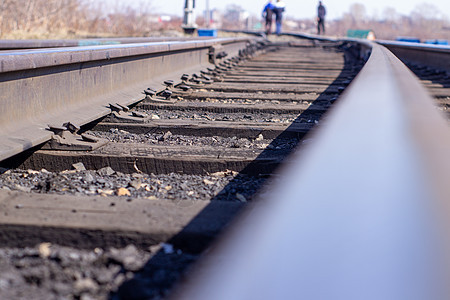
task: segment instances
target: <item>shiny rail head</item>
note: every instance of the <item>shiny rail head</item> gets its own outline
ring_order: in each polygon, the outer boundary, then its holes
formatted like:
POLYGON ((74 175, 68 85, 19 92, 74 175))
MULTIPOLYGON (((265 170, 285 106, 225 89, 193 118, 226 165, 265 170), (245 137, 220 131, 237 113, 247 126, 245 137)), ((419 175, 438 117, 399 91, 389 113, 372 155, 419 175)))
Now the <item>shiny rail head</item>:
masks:
POLYGON ((126 44, 100 45, 95 45, 79 47, 54 48, 22 50, 10 52, 0 52, 0 59, 1 66, 0 73, 7 72, 18 71, 62 65, 101 60, 109 60, 115 58, 120 58, 143 55, 160 54, 166 54, 175 51, 189 51, 211 47, 217 45, 227 45, 235 43, 253 43, 258 40, 255 38, 215 38, 211 39, 196 39, 185 41, 174 41, 126 44))
POLYGON ((198 268, 193 280, 175 293, 173 299, 426 299, 449 299, 450 262, 449 213, 450 188, 446 182, 450 176, 450 161, 446 158, 450 150, 450 131, 445 120, 433 106, 433 101, 411 72, 391 53, 382 46, 372 44, 371 56, 363 69, 345 92, 337 105, 316 133, 315 141, 300 153, 289 159, 290 163, 282 172, 270 191, 262 195, 259 203, 255 204, 198 268))
POLYGON ((0 40, 0 50, 12 50, 25 49, 48 48, 71 47, 102 45, 128 44, 141 43, 146 43, 170 41, 178 41, 201 40, 206 40, 213 39, 210 37, 134 37, 130 38, 104 38, 82 39, 45 40, 34 39, 24 40, 0 40))
POLYGON ((419 49, 427 51, 433 51, 446 52, 450 53, 450 45, 441 45, 427 44, 421 43, 407 42, 393 41, 381 40, 377 40, 376 42, 381 45, 386 46, 399 46, 412 49, 419 49))

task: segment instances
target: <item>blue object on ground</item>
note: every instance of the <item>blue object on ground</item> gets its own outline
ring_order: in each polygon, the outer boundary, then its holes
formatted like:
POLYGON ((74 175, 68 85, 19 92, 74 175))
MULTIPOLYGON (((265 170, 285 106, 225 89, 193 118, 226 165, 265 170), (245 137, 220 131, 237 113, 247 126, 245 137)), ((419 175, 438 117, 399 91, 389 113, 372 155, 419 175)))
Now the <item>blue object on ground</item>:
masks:
POLYGON ((448 45, 449 44, 447 40, 439 39, 435 39, 433 40, 426 40, 425 43, 426 44, 445 45, 448 45))
POLYGON ((420 39, 413 37, 398 37, 397 36, 396 41, 405 42, 420 43, 420 39))
POLYGON ((215 29, 198 29, 198 36, 204 36, 217 37, 217 30, 215 29))

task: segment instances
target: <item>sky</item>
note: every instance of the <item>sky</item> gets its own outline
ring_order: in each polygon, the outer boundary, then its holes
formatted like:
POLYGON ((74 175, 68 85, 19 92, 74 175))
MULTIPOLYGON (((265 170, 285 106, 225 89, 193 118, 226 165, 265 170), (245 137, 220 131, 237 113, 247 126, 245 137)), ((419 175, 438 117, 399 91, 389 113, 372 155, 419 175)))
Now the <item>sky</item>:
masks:
MULTIPOLYGON (((348 12, 351 4, 356 3, 362 3, 366 8, 366 12, 371 16, 376 15, 381 16, 385 7, 393 7, 397 12, 408 16, 418 4, 425 3, 434 4, 445 16, 450 17, 450 0, 438 0, 434 1, 414 0, 373 0, 369 1, 347 0, 321 0, 327 9, 327 19, 333 19, 341 17, 343 13, 348 12)), ((163 14, 169 14, 182 16, 184 7, 185 0, 129 0, 124 2, 137 5, 150 5, 157 12, 163 14)), ((316 15, 317 0, 283 0, 286 4, 286 15, 297 18, 312 18, 316 15)), ((256 15, 260 15, 263 7, 267 0, 209 0, 210 9, 217 8, 223 10, 228 4, 236 4, 256 15)), ((196 14, 199 15, 205 9, 207 0, 196 0, 196 14)), ((122 2, 118 0, 102 0, 108 2, 122 2)))

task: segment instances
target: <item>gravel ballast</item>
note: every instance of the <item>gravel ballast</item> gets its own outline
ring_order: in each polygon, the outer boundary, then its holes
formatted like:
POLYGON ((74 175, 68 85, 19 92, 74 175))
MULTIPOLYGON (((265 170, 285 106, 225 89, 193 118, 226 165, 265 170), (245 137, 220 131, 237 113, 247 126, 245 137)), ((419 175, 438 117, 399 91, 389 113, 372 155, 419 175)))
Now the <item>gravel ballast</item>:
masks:
POLYGON ((154 133, 138 134, 130 133, 126 131, 114 128, 109 130, 109 132, 101 131, 88 131, 91 135, 109 140, 110 142, 123 143, 137 143, 153 145, 159 145, 200 146, 206 146, 232 148, 257 149, 277 150, 286 149, 292 149, 296 147, 300 139, 292 138, 286 138, 266 139, 261 135, 255 139, 232 137, 225 137, 215 136, 209 137, 176 135, 168 131, 164 133, 154 133))
POLYGON ((69 170, 56 173, 43 170, 38 171, 30 170, 8 170, 0 175, 0 188, 7 190, 16 190, 25 192, 67 194, 76 195, 91 195, 112 196, 143 197, 152 200, 160 200, 181 201, 185 200, 196 201, 216 200, 221 201, 249 201, 264 182, 265 178, 237 174, 237 172, 230 171, 218 172, 207 176, 179 174, 174 173, 157 175, 140 173, 128 174, 117 172, 108 167, 96 171, 90 170, 69 170))
POLYGON ((85 300, 94 299, 159 299, 166 294, 183 269, 198 257, 175 249, 169 244, 161 244, 145 249, 139 249, 132 245, 122 248, 82 250, 45 243, 42 243, 32 248, 0 248, 0 299, 66 300, 79 299, 85 300), (145 276, 145 285, 141 282, 144 274, 145 276))

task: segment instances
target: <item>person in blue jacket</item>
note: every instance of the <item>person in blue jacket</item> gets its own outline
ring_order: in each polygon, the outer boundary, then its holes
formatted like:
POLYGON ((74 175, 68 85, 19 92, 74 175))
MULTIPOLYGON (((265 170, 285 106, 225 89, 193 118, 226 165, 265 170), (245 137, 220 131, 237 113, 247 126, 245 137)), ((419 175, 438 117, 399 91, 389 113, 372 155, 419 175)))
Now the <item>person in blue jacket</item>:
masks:
POLYGON ((276 7, 272 4, 272 0, 269 0, 265 7, 264 7, 262 15, 265 20, 265 31, 266 35, 272 34, 271 33, 272 30, 273 10, 276 7))

